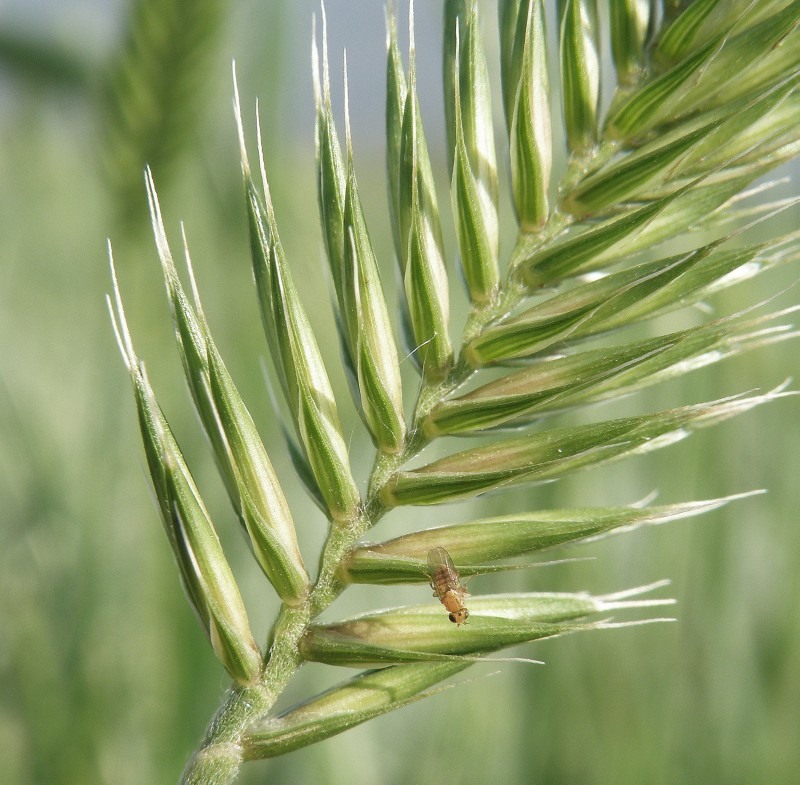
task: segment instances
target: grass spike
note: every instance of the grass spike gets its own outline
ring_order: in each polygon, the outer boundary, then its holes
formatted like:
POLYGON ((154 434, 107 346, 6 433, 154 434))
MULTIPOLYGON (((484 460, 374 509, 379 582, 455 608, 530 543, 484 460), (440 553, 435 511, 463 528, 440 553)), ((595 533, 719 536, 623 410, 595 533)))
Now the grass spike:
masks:
MULTIPOLYGON (((800 0, 670 3, 658 14, 650 2, 623 0, 610 9, 608 30, 596 25, 594 0, 498 0, 500 89, 505 117, 513 215, 501 222, 488 74, 474 1, 446 0, 444 62, 449 195, 468 296, 451 304, 447 256, 419 100, 423 77, 416 55, 414 0, 408 11, 408 69, 402 65, 392 4, 387 8, 386 115, 389 215, 404 297, 401 324, 421 368, 412 414, 404 411, 401 367, 378 264, 388 251, 368 230, 357 177, 349 91, 358 84, 344 57, 344 145, 340 147, 332 111, 326 9, 320 8, 321 43, 314 18, 310 59, 316 119, 317 183, 323 242, 332 271, 335 319, 373 465, 357 478, 320 345, 295 280, 303 273, 281 244, 256 103, 257 176, 250 170, 234 63, 233 100, 258 305, 288 415, 276 413, 297 473, 330 522, 314 580, 309 579, 296 543, 288 505, 257 460, 263 450, 211 337, 182 226, 191 295, 187 298, 175 269, 151 170, 146 171, 147 198, 187 376, 227 484, 254 544, 254 556, 282 598, 263 661, 208 514, 134 351, 112 262, 112 327, 132 380, 151 477, 182 581, 215 653, 236 679, 182 778, 184 785, 231 785, 245 760, 282 755, 435 693, 445 679, 510 645, 570 633, 663 621, 652 609, 673 602, 655 594, 663 580, 596 596, 585 592, 495 593, 470 583, 470 597, 459 577, 535 567, 512 559, 701 514, 760 493, 756 490, 702 501, 546 508, 543 496, 532 496, 526 509, 431 527, 419 522, 404 534, 368 543, 368 532, 397 506, 436 506, 526 484, 535 486, 621 459, 632 461, 750 409, 796 395, 787 383, 668 407, 613 419, 591 404, 623 397, 745 351, 756 352, 800 334, 788 320, 799 306, 740 305, 730 314, 716 304, 719 292, 800 257, 800 232, 773 230, 779 211, 796 208, 798 199, 772 196, 766 174, 800 154, 797 48, 800 41, 800 0), (352 585, 433 584, 438 602, 398 607, 377 607, 353 618, 319 617, 352 585), (358 675, 281 712, 274 707, 295 673, 308 661, 360 668, 358 675), (612 51, 616 73, 606 117, 598 116, 599 52, 612 51), (551 117, 550 86, 560 77, 564 125, 551 117), (545 29, 559 29, 558 67, 551 74, 545 29), (667 316, 694 305, 691 324, 667 326, 667 316), (514 235, 500 241, 500 227, 516 221, 514 235), (450 434, 469 434, 474 441, 456 446, 450 434), (773 200, 753 207, 754 196, 773 200)), ((353 431, 353 455, 362 450, 362 436, 353 431)))

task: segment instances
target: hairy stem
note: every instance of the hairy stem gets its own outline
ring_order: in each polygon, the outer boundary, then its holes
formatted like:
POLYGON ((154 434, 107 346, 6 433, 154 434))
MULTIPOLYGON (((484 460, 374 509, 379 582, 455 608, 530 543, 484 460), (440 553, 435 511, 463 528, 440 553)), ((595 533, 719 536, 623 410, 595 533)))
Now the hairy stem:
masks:
POLYGON ((244 743, 248 725, 268 713, 294 674, 303 663, 299 653, 300 641, 310 621, 328 607, 345 588, 337 577, 336 573, 346 554, 358 538, 369 528, 370 522, 366 516, 361 516, 346 526, 337 526, 332 528, 323 551, 319 575, 313 590, 305 602, 296 607, 283 606, 270 632, 267 659, 261 678, 256 685, 245 687, 237 685, 231 688, 208 728, 201 744, 190 760, 182 776, 181 785, 225 785, 233 782, 246 755, 244 743))
POLYGON ((271 633, 272 643, 265 668, 258 683, 250 687, 235 686, 230 689, 225 700, 210 723, 203 741, 188 763, 181 780, 182 785, 223 785, 233 782, 244 759, 244 748, 242 742, 248 724, 269 711, 291 677, 302 664, 298 654, 298 643, 309 617, 310 600, 298 608, 282 608, 271 633))

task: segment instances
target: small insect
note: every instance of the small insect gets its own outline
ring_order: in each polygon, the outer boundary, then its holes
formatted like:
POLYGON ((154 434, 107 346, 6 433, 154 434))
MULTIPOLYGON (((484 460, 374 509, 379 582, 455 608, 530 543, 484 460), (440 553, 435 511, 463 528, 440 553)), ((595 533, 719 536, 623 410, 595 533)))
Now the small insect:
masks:
POLYGON ((443 547, 437 547, 430 550, 427 557, 429 572, 430 583, 434 596, 438 598, 447 610, 450 621, 458 625, 465 623, 469 615, 469 611, 464 604, 465 597, 469 596, 465 587, 461 584, 458 573, 448 552, 443 547))

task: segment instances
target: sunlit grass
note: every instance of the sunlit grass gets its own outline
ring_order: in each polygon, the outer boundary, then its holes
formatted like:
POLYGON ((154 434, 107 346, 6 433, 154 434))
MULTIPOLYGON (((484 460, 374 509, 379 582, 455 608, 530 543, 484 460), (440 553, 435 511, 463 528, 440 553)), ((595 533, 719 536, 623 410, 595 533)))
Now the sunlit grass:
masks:
MULTIPOLYGON (((227 684, 183 603, 146 486, 131 418, 119 419, 129 400, 101 300, 108 287, 102 239, 107 232, 103 186, 92 174, 92 152, 78 134, 42 129, 41 118, 34 131, 21 134, 2 154, 0 229, 0 351, 2 355, 1 494, 5 513, 0 546, 0 661, 4 695, 0 717, 0 780, 26 785, 173 781, 227 684)), ((793 733, 800 723, 800 698, 794 664, 800 655, 800 625, 796 614, 800 536, 793 520, 798 504, 794 401, 782 401, 633 464, 629 462, 514 496, 534 506, 634 502, 656 488, 662 501, 706 497, 767 486, 771 493, 705 517, 569 551, 597 561, 532 572, 527 588, 609 591, 664 576, 672 577, 679 623, 668 627, 566 638, 536 648, 547 667, 504 666, 501 673, 306 750, 244 772, 240 781, 345 783, 538 782, 646 782, 792 782, 799 763, 793 733)), ((224 221, 203 222, 214 211, 196 187, 179 184, 180 217, 186 219, 207 309, 220 327, 223 349, 253 340, 244 360, 226 352, 266 434, 271 416, 258 368, 247 360, 262 351, 242 232, 223 233, 224 221)), ((224 516, 224 497, 186 401, 172 348, 164 346, 170 323, 157 278, 155 255, 147 239, 124 250, 149 262, 125 270, 130 314, 143 350, 215 509, 224 516)), ((798 371, 795 350, 782 344, 761 355, 748 355, 647 394, 645 409, 763 386, 768 389, 798 371)), ((234 535, 226 541, 261 638, 272 612, 244 547, 234 535)), ((724 314, 792 284, 794 275, 781 269, 756 298, 736 292, 716 304, 724 314)), ((474 591, 521 588, 521 575, 475 579, 474 591)), ((310 666, 295 689, 298 697, 326 685, 318 666, 310 666)), ((288 483, 298 519, 310 528, 312 511, 299 489, 288 483)), ((299 213, 315 199, 310 173, 307 192, 286 194, 299 213)), ((358 601, 392 602, 386 588, 363 587, 358 601)), ((319 277, 314 241, 308 243, 307 277, 319 277)), ((236 171, 232 147, 227 161, 213 164, 220 178, 236 171)), ((497 498, 482 504, 475 514, 498 513, 497 498)), ((444 523, 437 511, 424 511, 426 525, 444 523)), ((282 223, 285 236, 296 234, 287 214, 282 223)), ((406 589, 409 603, 428 590, 406 589)), ((391 237, 372 237, 388 253, 391 237)), ((275 458, 284 477, 290 477, 287 463, 275 458)), ((356 418, 346 415, 348 435, 356 418)))

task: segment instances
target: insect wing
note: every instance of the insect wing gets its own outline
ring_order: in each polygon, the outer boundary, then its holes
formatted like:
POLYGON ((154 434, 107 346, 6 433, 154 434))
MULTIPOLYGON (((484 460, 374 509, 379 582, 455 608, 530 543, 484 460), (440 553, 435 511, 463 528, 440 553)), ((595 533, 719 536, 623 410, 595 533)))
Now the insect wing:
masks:
POLYGON ((457 580, 457 573, 452 560, 448 552, 443 547, 436 547, 429 551, 427 559, 430 572, 430 576, 432 580, 442 580, 442 578, 449 580, 457 580))

